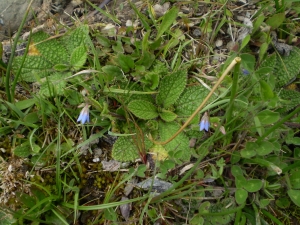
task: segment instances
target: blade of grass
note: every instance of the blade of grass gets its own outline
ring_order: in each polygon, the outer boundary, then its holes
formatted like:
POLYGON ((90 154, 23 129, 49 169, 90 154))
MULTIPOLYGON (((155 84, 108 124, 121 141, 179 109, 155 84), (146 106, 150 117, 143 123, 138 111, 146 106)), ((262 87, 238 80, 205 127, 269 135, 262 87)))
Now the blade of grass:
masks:
MULTIPOLYGON (((15 37, 11 51, 11 53, 7 67, 6 74, 6 78, 5 88, 8 102, 10 102, 14 101, 14 100, 11 95, 10 82, 10 76, 12 65, 13 60, 15 53, 18 41, 29 13, 30 7, 33 2, 33 0, 31 0, 27 8, 24 16, 19 27, 15 37)), ((14 91, 14 88, 13 89, 14 91)))

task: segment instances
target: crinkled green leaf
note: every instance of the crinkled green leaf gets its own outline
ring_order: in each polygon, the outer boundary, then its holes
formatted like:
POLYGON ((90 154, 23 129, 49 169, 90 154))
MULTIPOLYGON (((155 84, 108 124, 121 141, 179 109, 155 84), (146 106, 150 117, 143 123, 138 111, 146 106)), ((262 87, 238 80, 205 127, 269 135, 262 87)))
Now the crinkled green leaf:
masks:
POLYGON ((164 110, 162 111, 164 112, 159 113, 159 115, 164 121, 169 122, 174 121, 177 117, 178 116, 174 113, 170 111, 164 110))
POLYGON ((150 68, 155 60, 155 56, 154 54, 147 51, 143 52, 143 53, 141 57, 136 63, 136 65, 141 65, 145 67, 146 69, 150 68))
POLYGON ((29 143, 23 143, 25 144, 18 145, 14 150, 14 155, 16 155, 16 156, 24 158, 29 156, 31 153, 31 149, 29 143))
POLYGON ((291 80, 295 79, 296 77, 300 72, 300 67, 298 66, 300 59, 300 49, 296 47, 294 47, 288 56, 285 56, 277 57, 277 63, 274 69, 275 69, 274 72, 276 76, 277 80, 277 87, 281 87, 291 82, 291 80))
POLYGON ((63 95, 64 91, 64 89, 67 83, 65 79, 66 78, 72 75, 70 74, 72 73, 57 73, 50 76, 49 76, 42 81, 40 81, 41 86, 40 89, 39 94, 46 96, 59 95, 63 95))
POLYGON ((104 78, 107 81, 111 81, 115 79, 118 80, 122 79, 124 76, 123 72, 122 71, 119 67, 111 65, 107 65, 102 67, 102 71, 105 73, 104 78))
POLYGON ((40 146, 36 144, 32 144, 31 148, 32 146, 32 152, 34 153, 38 153, 40 151, 41 147, 40 146))
POLYGON ((66 64, 57 64, 55 65, 54 65, 53 69, 57 71, 61 71, 59 72, 65 71, 71 69, 69 68, 71 67, 66 64))
MULTIPOLYGON (((32 34, 31 39, 30 48, 29 46, 28 56, 34 56, 30 59, 33 60, 38 60, 34 58, 42 58, 46 61, 52 64, 64 63, 68 62, 68 58, 69 58, 66 50, 64 46, 56 39, 48 39, 50 36, 46 33, 42 31, 39 31, 39 32, 32 34)), ((41 66, 40 69, 44 69, 41 66)), ((24 65, 27 66, 26 62, 24 65)))
POLYGON ((82 51, 86 43, 88 36, 88 25, 83 25, 67 33, 62 37, 58 39, 50 39, 48 34, 42 31, 32 34, 31 39, 30 47, 25 59, 24 63, 22 66, 23 56, 19 56, 14 58, 13 65, 13 71, 17 72, 22 64, 21 77, 22 79, 29 82, 34 82, 51 74, 55 72, 55 68, 60 71, 65 70, 71 67, 71 65, 76 69, 80 68, 85 62, 86 58, 86 50, 82 51), (65 65, 63 67, 58 65, 65 65))
MULTIPOLYGON (((136 160, 139 156, 138 152, 138 148, 136 144, 133 140, 134 137, 132 136, 120 136, 122 137, 118 137, 117 141, 114 143, 112 151, 112 156, 115 160, 123 162, 127 162, 136 160)), ((146 138, 146 136, 145 135, 144 140, 145 149, 146 151, 152 146, 152 142, 146 138)))
MULTIPOLYGON (((181 157, 179 160, 185 161, 189 160, 191 156, 191 152, 189 146, 189 140, 187 136, 182 132, 177 136, 177 137, 167 144, 166 143, 165 148, 168 152, 172 151, 176 153, 175 154, 180 152, 181 157)), ((167 122, 167 123, 160 121, 159 124, 159 129, 160 141, 164 141, 170 138, 174 133, 180 129, 180 125, 175 122, 167 122)))
POLYGON ((282 108, 284 112, 286 112, 294 108, 300 104, 300 92, 295 90, 283 89, 279 91, 279 97, 283 106, 282 108))
POLYGON ((169 75, 164 77, 160 83, 159 90, 159 92, 156 99, 158 104, 162 105, 166 108, 175 103, 183 91, 186 85, 187 79, 187 74, 185 70, 180 70, 175 72, 174 72, 169 75))
POLYGON ((150 87, 148 87, 152 90, 154 90, 158 87, 159 81, 159 75, 154 73, 147 73, 144 78, 145 81, 144 81, 147 85, 148 83, 150 87))
POLYGON ((133 141, 132 137, 130 136, 126 136, 128 137, 119 137, 115 143, 114 143, 112 151, 112 156, 115 160, 124 162, 129 161, 133 161, 139 157, 137 148, 133 141))
MULTIPOLYGON (((181 96, 175 104, 176 108, 176 114, 180 116, 188 116, 192 114, 198 107, 203 101, 206 96, 207 96, 209 92, 210 91, 205 88, 204 87, 199 85, 200 86, 194 86, 186 88, 181 96)), ((213 95, 208 102, 209 103, 213 101, 215 97, 213 95)))
POLYGON ((85 47, 85 46, 82 45, 74 49, 71 55, 70 62, 71 66, 77 70, 78 70, 85 64, 87 57, 87 51, 85 47))
MULTIPOLYGON (((22 69, 21 76, 22 80, 29 82, 34 82, 48 75, 53 71, 52 67, 52 63, 39 56, 26 56, 22 69)), ((16 71, 18 70, 21 64, 22 60, 22 56, 18 56, 20 57, 15 57, 13 63, 13 70, 16 71)))
POLYGON ((146 101, 140 100, 133 100, 135 101, 131 101, 128 105, 128 109, 136 116, 142 119, 152 119, 157 117, 158 116, 157 109, 152 103, 146 101))
POLYGON ((72 30, 61 38, 60 40, 61 42, 65 47, 69 53, 70 54, 72 53, 74 49, 81 45, 85 45, 89 37, 88 32, 89 34, 89 30, 88 25, 82 25, 73 30, 72 30))
POLYGON ((119 54, 117 59, 120 66, 124 72, 125 73, 129 72, 130 70, 134 68, 134 62, 132 58, 130 58, 132 57, 127 55, 121 54, 119 54))

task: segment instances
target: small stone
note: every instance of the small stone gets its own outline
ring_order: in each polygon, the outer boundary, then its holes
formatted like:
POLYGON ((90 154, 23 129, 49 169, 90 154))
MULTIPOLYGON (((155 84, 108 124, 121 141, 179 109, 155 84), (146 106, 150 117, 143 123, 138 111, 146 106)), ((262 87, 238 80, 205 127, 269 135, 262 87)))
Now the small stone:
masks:
POLYGON ((219 39, 215 42, 215 46, 218 48, 220 48, 223 44, 223 40, 219 39))
POLYGON ((154 13, 156 18, 163 16, 168 10, 170 7, 170 3, 168 2, 164 3, 163 5, 155 4, 153 7, 154 13))
MULTIPOLYGON (((19 27, 22 21, 28 6, 29 1, 25 0, 9 0, 11 1, 4 0, 0 0, 0 41, 6 39, 14 33, 19 27)), ((27 21, 32 18, 32 12, 34 12, 37 8, 41 6, 42 2, 41 0, 34 0, 29 11, 30 12, 28 18, 27 16, 27 21)))
MULTIPOLYGON (((130 215, 131 206, 128 202, 127 204, 124 204, 120 205, 120 210, 122 215, 126 221, 128 220, 130 215)), ((123 197, 122 196, 121 201, 123 201, 130 200, 126 197, 123 197)))
POLYGON ((192 31, 192 35, 197 38, 201 37, 201 30, 199 29, 195 29, 192 31))

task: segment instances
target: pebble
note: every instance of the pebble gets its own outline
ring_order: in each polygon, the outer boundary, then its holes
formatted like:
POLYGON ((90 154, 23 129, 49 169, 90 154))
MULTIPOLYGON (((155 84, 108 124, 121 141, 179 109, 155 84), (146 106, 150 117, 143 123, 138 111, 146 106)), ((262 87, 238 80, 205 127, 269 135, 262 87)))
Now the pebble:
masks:
MULTIPOLYGON (((28 4, 29 1, 25 0, 9 0, 11 1, 4 0, 0 0, 0 41, 7 39, 15 33, 19 27, 25 14, 28 4)), ((36 10, 41 6, 42 2, 41 0, 34 0, 32 4, 32 8, 31 12, 36 10)), ((32 13, 29 13, 29 15, 27 19, 27 21, 32 18, 32 13)))

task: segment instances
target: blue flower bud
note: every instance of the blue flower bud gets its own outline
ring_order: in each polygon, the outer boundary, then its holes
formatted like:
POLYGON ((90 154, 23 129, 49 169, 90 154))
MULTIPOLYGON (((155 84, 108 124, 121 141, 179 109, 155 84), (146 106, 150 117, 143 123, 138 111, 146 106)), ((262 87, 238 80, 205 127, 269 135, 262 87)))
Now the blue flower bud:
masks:
POLYGON ((79 118, 78 116, 77 122, 81 122, 81 124, 83 124, 90 121, 89 118, 89 105, 85 105, 87 106, 84 106, 80 113, 79 118))
POLYGON ((200 131, 204 130, 208 131, 210 126, 209 118, 207 113, 206 111, 201 119, 199 126, 200 126, 200 131))

